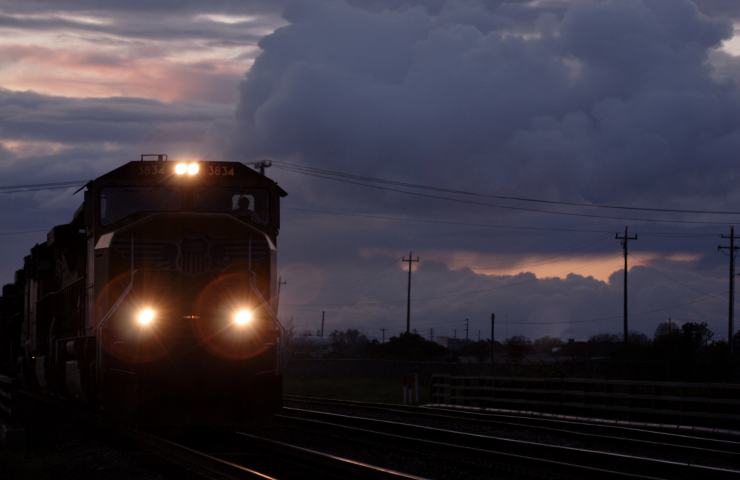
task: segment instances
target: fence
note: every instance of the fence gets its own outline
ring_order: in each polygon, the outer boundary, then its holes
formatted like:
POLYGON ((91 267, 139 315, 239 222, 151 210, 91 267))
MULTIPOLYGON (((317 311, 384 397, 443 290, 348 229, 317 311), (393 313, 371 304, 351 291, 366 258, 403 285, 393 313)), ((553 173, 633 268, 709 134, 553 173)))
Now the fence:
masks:
POLYGON ((543 412, 658 422, 740 429, 740 384, 661 382, 605 380, 566 378, 530 378, 433 375, 431 387, 431 403, 517 410, 531 410, 543 412))

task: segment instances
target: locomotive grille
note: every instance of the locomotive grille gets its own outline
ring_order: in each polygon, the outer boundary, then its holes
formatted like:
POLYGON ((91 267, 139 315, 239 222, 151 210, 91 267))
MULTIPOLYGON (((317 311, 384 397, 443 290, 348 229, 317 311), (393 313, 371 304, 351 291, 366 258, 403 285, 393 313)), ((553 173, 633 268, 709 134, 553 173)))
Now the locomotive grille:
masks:
MULTIPOLYGON (((134 241, 133 247, 134 255, 134 266, 145 266, 156 269, 165 270, 172 270, 176 268, 176 263, 178 254, 176 245, 171 243, 138 241, 134 241)), ((113 241, 112 249, 121 257, 130 262, 131 260, 132 245, 130 240, 113 241)))
POLYGON ((181 241, 180 250, 180 266, 183 273, 192 274, 199 274, 207 271, 209 267, 208 250, 208 241, 203 238, 197 238, 187 237, 181 241))
MULTIPOLYGON (((194 275, 213 270, 220 270, 236 264, 242 264, 245 268, 249 262, 250 250, 253 263, 269 257, 269 248, 266 242, 260 241, 249 244, 249 240, 239 241, 223 241, 213 240, 203 237, 186 237, 179 243, 172 242, 134 241, 134 264, 136 268, 147 268, 159 270, 181 271, 187 274, 194 275)), ((112 249, 118 257, 130 263, 132 246, 130 240, 122 239, 113 241, 112 249)))

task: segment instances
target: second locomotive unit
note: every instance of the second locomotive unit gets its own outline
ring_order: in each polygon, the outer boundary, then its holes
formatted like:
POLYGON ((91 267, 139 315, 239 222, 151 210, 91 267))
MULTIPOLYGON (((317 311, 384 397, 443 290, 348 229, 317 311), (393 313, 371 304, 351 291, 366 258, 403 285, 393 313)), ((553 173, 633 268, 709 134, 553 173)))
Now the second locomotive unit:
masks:
POLYGON ((238 162, 173 162, 160 155, 128 163, 86 184, 85 199, 70 223, 52 228, 45 243, 35 245, 12 284, 4 286, 0 306, 0 366, 18 377, 24 387, 48 394, 82 400, 116 417, 147 424, 190 425, 239 425, 277 410, 281 403, 280 326, 277 317, 276 247, 280 221, 279 202, 286 193, 274 181, 238 162))

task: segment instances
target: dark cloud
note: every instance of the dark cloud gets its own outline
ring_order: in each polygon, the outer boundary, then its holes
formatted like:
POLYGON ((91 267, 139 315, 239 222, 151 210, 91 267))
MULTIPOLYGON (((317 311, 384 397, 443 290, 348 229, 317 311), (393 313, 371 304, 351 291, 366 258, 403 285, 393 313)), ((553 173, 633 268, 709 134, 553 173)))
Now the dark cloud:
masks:
MULTIPOLYGON (((291 23, 260 41, 262 51, 243 83, 237 116, 240 135, 237 152, 253 158, 265 156, 321 167, 477 191, 570 200, 692 208, 727 208, 740 200, 737 171, 732 160, 740 144, 740 98, 735 83, 719 77, 714 61, 721 43, 732 36, 731 22, 688 0, 587 0, 564 2, 340 2, 289 3, 284 16, 291 23)), ((504 240, 500 236, 461 228, 447 236, 443 227, 396 225, 375 229, 349 222, 325 219, 297 232, 302 245, 290 243, 288 228, 283 238, 284 254, 289 259, 307 255, 350 284, 350 278, 331 268, 340 250, 346 262, 361 250, 376 247, 401 254, 404 248, 466 250, 492 254, 520 250, 543 254, 567 251, 574 241, 566 235, 549 239, 526 234, 504 240), (317 248, 306 251, 306 235, 317 248)), ((604 222, 518 213, 402 197, 396 194, 277 174, 292 193, 289 202, 462 221, 509 222, 523 225, 616 228, 625 221, 604 222)), ((503 305, 518 319, 569 319, 619 314, 619 276, 606 283, 574 276, 563 280, 541 280, 501 296, 485 293, 479 303, 503 305)), ((673 284, 663 275, 673 267, 660 260, 654 266, 637 268, 635 307, 649 310, 687 298, 686 288, 700 289, 704 276, 688 281, 690 287, 673 284)), ((684 270, 719 276, 721 258, 711 254, 715 242, 707 237, 668 240, 645 235, 636 248, 656 252, 696 252, 700 262, 678 262, 684 270)), ((468 300, 454 298, 427 311, 431 321, 444 321, 472 307, 468 300)), ((439 266, 426 291, 437 293, 461 274, 439 266)), ((694 319, 722 311, 716 304, 686 305, 681 311, 694 319)), ((606 234, 594 253, 619 255, 619 245, 606 234)), ((470 274, 470 290, 506 279, 470 274)), ((577 322, 571 327, 551 327, 575 336, 596 331, 577 322)), ((642 224, 637 228, 680 232, 679 226, 642 224)), ((348 315, 358 321, 371 312, 366 304, 348 315)), ((357 279, 373 268, 364 264, 353 270, 357 279)), ((650 332, 655 315, 639 327, 650 332)), ((489 307, 479 306, 479 319, 489 307)))
MULTIPOLYGON (((488 337, 490 312, 497 313, 497 338, 524 335, 534 338, 546 335, 583 339, 602 332, 621 332, 622 324, 621 302, 622 296, 621 274, 617 271, 606 283, 587 276, 571 274, 564 278, 539 279, 530 273, 513 276, 494 276, 478 275, 468 269, 453 270, 440 263, 427 260, 414 274, 412 299, 413 327, 426 336, 433 327, 436 335, 463 335, 464 318, 469 318, 472 338, 480 328, 483 337, 488 337)), ((358 328, 373 336, 380 337, 380 328, 388 328, 387 334, 396 334, 405 328, 405 274, 401 269, 400 257, 378 255, 324 263, 319 271, 282 259, 281 270, 288 281, 281 304, 281 315, 287 321, 292 317, 295 327, 316 329, 321 310, 326 312, 329 329, 358 328)), ((706 321, 720 338, 725 330, 726 299, 720 293, 724 285, 718 270, 697 270, 693 264, 667 262, 655 267, 641 267, 632 269, 631 328, 652 334, 658 324, 670 317, 677 322, 706 321), (681 277, 681 282, 672 281, 671 277, 681 277)))
POLYGON ((193 139, 202 138, 203 125, 213 121, 229 118, 230 108, 209 104, 165 103, 147 99, 118 97, 98 99, 80 99, 42 95, 31 92, 14 92, 0 89, 0 139, 53 141, 73 144, 113 142, 123 144, 127 142, 139 143, 148 139, 153 142, 162 141, 167 143, 180 142, 190 143, 193 139))
POLYGON ((243 45, 256 43, 263 34, 262 30, 274 26, 275 19, 270 17, 257 17, 253 19, 231 23, 218 22, 203 18, 192 18, 192 16, 176 15, 164 17, 158 16, 143 18, 138 14, 119 14, 111 22, 94 23, 62 17, 49 16, 41 17, 21 17, 10 15, 0 15, 0 28, 9 28, 27 31, 74 31, 105 34, 133 39, 152 39, 169 41, 187 39, 208 39, 220 42, 243 45))
POLYGON ((728 23, 702 16, 690 1, 652 1, 572 2, 555 31, 539 31, 536 38, 508 36, 506 31, 484 33, 468 25, 447 23, 419 7, 378 13, 336 2, 322 2, 320 7, 289 12, 292 23, 261 42, 264 52, 244 81, 238 117, 247 133, 244 149, 257 155, 299 155, 307 162, 364 171, 377 171, 381 158, 388 173, 413 172, 430 180, 447 180, 441 159, 469 168, 452 179, 454 183, 483 190, 505 190, 514 184, 520 193, 542 192, 544 186, 555 197, 613 200, 612 192, 633 191, 632 182, 666 187, 652 190, 663 203, 682 196, 693 173, 723 181, 719 188, 704 181, 706 193, 730 194, 735 178, 718 174, 727 170, 731 156, 717 150, 717 144, 731 141, 740 123, 737 92, 713 81, 706 60, 709 52, 732 33, 728 23), (574 177, 590 182, 567 181, 574 177))
POLYGON ((4 10, 12 12, 35 13, 40 12, 87 11, 134 12, 155 12, 159 13, 188 12, 210 12, 241 13, 245 11, 252 11, 256 13, 279 12, 284 1, 276 0, 210 0, 206 3, 198 0, 128 0, 124 2, 116 0, 4 0, 2 6, 4 10))
POLYGON ((708 15, 719 17, 725 17, 735 19, 740 19, 740 4, 734 0, 696 0, 696 3, 699 8, 708 15))

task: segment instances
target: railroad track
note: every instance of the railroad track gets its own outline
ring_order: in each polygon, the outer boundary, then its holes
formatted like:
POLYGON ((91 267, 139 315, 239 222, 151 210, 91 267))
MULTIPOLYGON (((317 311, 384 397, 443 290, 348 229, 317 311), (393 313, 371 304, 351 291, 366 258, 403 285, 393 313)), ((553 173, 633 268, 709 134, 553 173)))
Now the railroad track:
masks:
POLYGON ((436 407, 376 403, 286 395, 285 400, 292 403, 332 407, 340 407, 353 408, 381 413, 392 413, 418 419, 441 419, 470 424, 564 434, 578 438, 611 442, 617 445, 633 444, 651 448, 669 447, 683 450, 685 454, 696 453, 698 457, 715 452, 731 454, 740 464, 740 432, 736 432, 709 430, 693 430, 687 433, 673 426, 619 422, 603 422, 596 419, 551 417, 511 413, 486 413, 464 409, 452 409, 436 407))
POLYGON ((401 422, 327 412, 286 407, 283 414, 279 416, 280 420, 301 424, 319 431, 333 431, 348 438, 364 436, 417 448, 429 449, 448 454, 452 452, 462 455, 495 458, 498 462, 520 464, 539 471, 554 471, 567 477, 590 478, 693 478, 699 477, 714 478, 740 478, 740 471, 736 467, 737 453, 730 451, 721 451, 716 455, 726 455, 727 467, 692 462, 662 459, 587 448, 578 448, 521 440, 498 436, 476 434, 401 422))
POLYGON ((163 460, 178 470, 186 473, 191 477, 219 480, 242 479, 257 479, 268 480, 276 478, 252 468, 229 461, 167 439, 137 431, 127 432, 127 437, 135 443, 138 448, 163 460))
POLYGON ((138 431, 130 431, 127 436, 142 450, 163 460, 179 471, 193 477, 218 480, 257 479, 280 479, 303 478, 314 476, 329 479, 360 479, 423 480, 422 477, 412 475, 348 458, 276 440, 246 432, 235 432, 236 437, 231 436, 231 440, 212 439, 205 442, 220 445, 217 452, 204 451, 209 448, 193 447, 158 436, 138 431))

